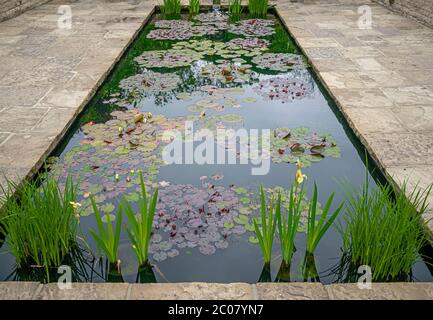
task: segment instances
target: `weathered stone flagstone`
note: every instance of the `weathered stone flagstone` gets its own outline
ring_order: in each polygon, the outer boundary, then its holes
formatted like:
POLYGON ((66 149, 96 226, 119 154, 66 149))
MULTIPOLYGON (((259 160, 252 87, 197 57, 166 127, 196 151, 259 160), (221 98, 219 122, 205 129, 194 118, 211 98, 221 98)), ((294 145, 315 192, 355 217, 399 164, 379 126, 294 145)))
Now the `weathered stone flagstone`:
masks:
POLYGON ((311 299, 316 300, 328 300, 328 295, 323 285, 319 283, 293 283, 289 285, 288 284, 266 283, 260 283, 256 285, 257 290, 258 298, 262 300, 307 300, 311 299))
POLYGON ((172 299, 175 300, 195 299, 212 300, 245 300, 254 299, 252 286, 247 284, 239 283, 223 284, 201 283, 178 283, 176 284, 153 284, 145 285, 135 284, 131 285, 131 290, 128 299, 139 300, 143 299, 156 300, 172 299))
POLYGON ((324 285, 317 283, 260 283, 256 284, 236 283, 225 284, 211 283, 184 283, 138 284, 116 283, 73 283, 70 289, 60 288, 57 283, 49 284, 42 284, 35 282, 0 282, 0 300, 93 300, 97 299, 106 300, 186 300, 194 299, 199 300, 286 300, 372 300, 376 299, 385 300, 433 300, 433 284, 429 283, 373 283, 371 289, 360 289, 357 284, 340 284, 324 285))

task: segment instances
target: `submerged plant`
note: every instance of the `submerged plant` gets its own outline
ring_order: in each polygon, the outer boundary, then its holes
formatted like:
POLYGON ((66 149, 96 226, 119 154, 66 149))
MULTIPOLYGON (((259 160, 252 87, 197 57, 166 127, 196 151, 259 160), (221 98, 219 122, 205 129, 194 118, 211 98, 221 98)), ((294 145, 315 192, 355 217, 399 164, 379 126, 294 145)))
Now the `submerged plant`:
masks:
POLYGON ((99 249, 102 250, 110 264, 117 264, 117 270, 121 269, 120 268, 120 261, 118 256, 118 252, 121 229, 122 219, 122 213, 119 208, 115 229, 113 230, 111 218, 113 217, 109 214, 106 215, 107 221, 107 230, 105 227, 99 210, 93 197, 90 197, 94 212, 98 230, 99 234, 97 234, 94 230, 90 229, 89 230, 95 240, 97 244, 99 249))
POLYGON ((189 0, 189 12, 191 15, 198 14, 200 11, 200 0, 189 0))
POLYGON ((165 15, 179 15, 181 12, 181 8, 182 8, 180 0, 163 0, 163 3, 161 7, 161 12, 165 15))
POLYGON ((248 0, 248 7, 250 15, 258 17, 256 16, 258 16, 262 17, 267 15, 269 5, 269 1, 267 0, 248 0))
POLYGON ((63 189, 54 178, 48 178, 44 181, 40 178, 32 182, 24 182, 19 187, 11 181, 7 181, 7 186, 1 186, 0 189, 6 196, 0 203, 5 216, 1 221, 0 232, 6 239, 9 249, 15 257, 18 268, 33 266, 45 269, 49 279, 49 269, 60 266, 76 245, 76 236, 79 220, 79 205, 76 201, 76 192, 71 177, 67 179, 63 189))
POLYGON ((133 244, 132 247, 135 254, 138 260, 139 265, 142 266, 148 262, 148 255, 150 239, 152 232, 153 221, 158 197, 158 188, 156 188, 154 193, 150 195, 149 199, 147 198, 146 189, 144 183, 142 171, 140 175, 141 194, 139 198, 140 210, 140 214, 135 215, 134 211, 126 197, 124 196, 121 204, 121 209, 127 217, 129 222, 130 228, 127 229, 128 234, 133 244))
POLYGON ((316 218, 318 210, 318 197, 317 186, 318 185, 314 184, 314 189, 313 196, 310 202, 308 210, 307 239, 307 253, 313 254, 317 247, 320 241, 333 223, 341 210, 343 206, 343 202, 328 218, 328 213, 332 204, 334 193, 329 197, 323 210, 318 221, 316 221, 316 218))
POLYGON ((279 192, 277 200, 275 207, 275 197, 273 196, 268 209, 266 203, 263 188, 262 186, 260 190, 261 196, 261 224, 260 228, 258 224, 254 219, 254 225, 255 231, 263 256, 266 265, 270 264, 275 233, 277 224, 277 220, 279 219, 281 208, 281 195, 279 192))
POLYGON ((420 256, 419 252, 426 243, 426 239, 422 227, 422 214, 427 210, 427 199, 431 191, 431 186, 422 191, 417 186, 409 193, 405 182, 400 189, 393 188, 390 184, 380 185, 371 190, 367 170, 365 184, 358 191, 345 182, 343 186, 345 190, 348 203, 344 219, 346 223, 345 230, 341 226, 339 230, 344 242, 344 250, 353 266, 368 265, 372 271, 372 280, 378 281, 394 280, 407 275, 420 256))

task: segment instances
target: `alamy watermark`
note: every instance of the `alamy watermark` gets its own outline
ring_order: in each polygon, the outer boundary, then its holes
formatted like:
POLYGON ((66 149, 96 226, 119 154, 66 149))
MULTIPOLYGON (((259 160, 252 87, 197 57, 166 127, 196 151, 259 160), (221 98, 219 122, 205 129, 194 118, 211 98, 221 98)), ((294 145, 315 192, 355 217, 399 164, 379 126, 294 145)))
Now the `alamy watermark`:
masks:
POLYGON ((162 154, 163 161, 168 165, 173 164, 237 164, 252 165, 251 172, 252 175, 265 175, 269 173, 270 167, 270 146, 271 136, 270 129, 227 129, 216 129, 216 132, 208 129, 200 129, 194 133, 194 123, 191 121, 185 121, 184 133, 178 130, 168 130, 163 132, 162 140, 168 143, 164 148, 162 154))
POLYGON ((362 265, 357 269, 358 274, 362 274, 361 275, 358 279, 357 285, 359 289, 363 290, 366 289, 371 289, 372 287, 372 271, 370 266, 366 265, 362 265))
POLYGON ((68 30, 72 28, 72 10, 70 6, 68 5, 60 5, 57 12, 59 16, 57 20, 57 25, 59 29, 64 29, 68 30))
POLYGON ((372 11, 371 7, 367 5, 363 5, 358 8, 358 13, 360 16, 358 20, 358 28, 361 29, 365 30, 366 29, 372 29, 372 11))

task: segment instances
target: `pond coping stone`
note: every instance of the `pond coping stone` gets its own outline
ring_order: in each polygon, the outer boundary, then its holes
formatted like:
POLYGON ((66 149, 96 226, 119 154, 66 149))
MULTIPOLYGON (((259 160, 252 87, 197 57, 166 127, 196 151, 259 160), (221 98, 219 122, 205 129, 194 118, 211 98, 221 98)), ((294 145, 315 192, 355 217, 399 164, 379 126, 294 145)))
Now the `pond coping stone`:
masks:
POLYGON ((0 300, 233 300, 364 300, 433 300, 433 283, 373 283, 370 289, 359 288, 358 284, 352 283, 324 285, 320 283, 305 283, 301 282, 285 283, 259 283, 255 284, 239 283, 231 283, 227 284, 194 282, 188 283, 131 284, 125 283, 73 283, 71 289, 60 289, 57 283, 43 284, 36 282, 19 282, 9 281, 0 283, 0 300))

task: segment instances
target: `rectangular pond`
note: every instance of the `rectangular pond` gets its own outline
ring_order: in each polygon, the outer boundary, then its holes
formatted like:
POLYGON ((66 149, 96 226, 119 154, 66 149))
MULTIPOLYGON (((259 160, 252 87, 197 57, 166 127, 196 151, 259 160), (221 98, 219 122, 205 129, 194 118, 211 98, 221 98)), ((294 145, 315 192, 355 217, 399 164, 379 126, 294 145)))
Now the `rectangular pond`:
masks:
MULTIPOLYGON (((74 279, 78 281, 173 282, 203 281, 208 282, 242 282, 273 281, 277 276, 282 258, 276 254, 269 270, 263 270, 263 260, 254 231, 253 220, 260 215, 259 187, 264 186, 268 199, 279 190, 286 194, 295 177, 297 159, 302 165, 302 171, 308 178, 304 183, 310 197, 316 181, 320 200, 323 205, 331 192, 335 192, 334 210, 345 197, 340 182, 346 179, 357 187, 365 181, 364 151, 281 22, 274 14, 265 19, 250 19, 246 17, 239 21, 230 21, 224 13, 205 12, 191 19, 185 14, 181 19, 165 20, 155 13, 94 97, 49 161, 47 174, 57 177, 64 182, 68 174, 78 183, 82 233, 88 244, 75 259, 74 279), (138 209, 139 175, 141 169, 149 189, 159 185, 159 199, 150 249, 150 262, 154 268, 138 275, 138 268, 127 233, 122 231, 120 243, 121 275, 107 272, 105 263, 89 252, 97 253, 97 247, 88 230, 97 228, 89 196, 93 196, 104 216, 116 219, 119 198, 123 195, 138 209), (164 139, 163 134, 179 132, 181 142, 187 141, 185 129, 215 135, 225 129, 243 129, 250 139, 248 144, 239 139, 232 145, 219 142, 206 144, 200 139, 190 144, 181 143, 181 155, 176 145, 166 148, 177 139, 164 139), (261 133, 270 131, 270 153, 257 162, 244 158, 243 147, 250 146, 256 137, 259 146, 264 144, 261 133), (234 150, 236 164, 218 162, 218 156, 234 150)), ((304 270, 306 218, 303 214, 296 241, 296 250, 290 270, 290 281, 319 281, 326 283, 343 281, 347 275, 339 267, 343 259, 341 237, 333 227, 323 238, 315 254, 315 265, 309 267, 309 273, 304 270)), ((16 269, 14 260, 5 243, 1 248, 0 263, 0 280, 43 280, 44 272, 16 269)), ((414 265, 409 281, 432 281, 432 275, 422 259, 414 265)), ((274 251, 279 252, 279 241, 275 240, 274 251)))

